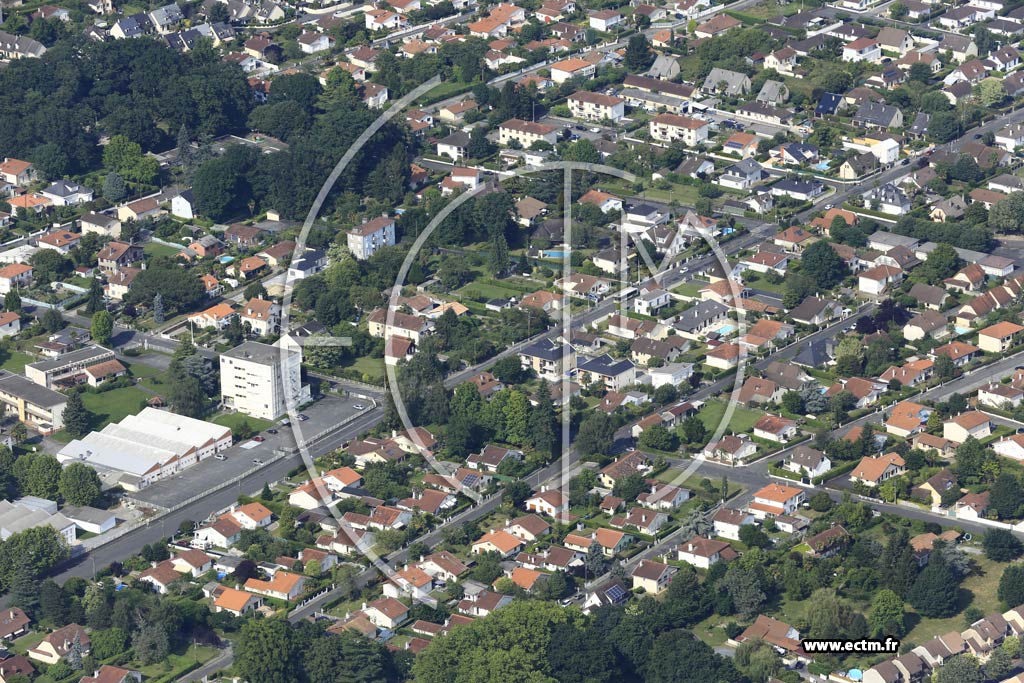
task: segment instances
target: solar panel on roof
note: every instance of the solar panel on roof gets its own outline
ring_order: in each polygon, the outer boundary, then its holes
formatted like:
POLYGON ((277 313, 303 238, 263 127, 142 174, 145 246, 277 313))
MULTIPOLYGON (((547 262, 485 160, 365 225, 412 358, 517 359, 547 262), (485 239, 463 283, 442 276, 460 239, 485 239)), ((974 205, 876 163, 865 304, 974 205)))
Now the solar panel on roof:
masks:
POLYGON ((612 601, 616 602, 625 597, 626 593, 625 589, 617 584, 610 587, 606 592, 607 597, 612 601))

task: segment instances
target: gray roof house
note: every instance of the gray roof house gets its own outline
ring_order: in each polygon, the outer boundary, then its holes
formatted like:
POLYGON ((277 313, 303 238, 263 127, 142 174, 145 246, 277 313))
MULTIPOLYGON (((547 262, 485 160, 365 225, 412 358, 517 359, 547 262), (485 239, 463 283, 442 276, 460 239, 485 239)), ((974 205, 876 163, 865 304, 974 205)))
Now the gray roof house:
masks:
POLYGON ((869 102, 864 102, 860 106, 853 118, 854 125, 877 128, 898 128, 903 126, 903 115, 899 108, 881 103, 869 102))
POLYGON ((734 96, 750 93, 751 85, 750 78, 744 74, 726 69, 713 68, 705 80, 701 90, 707 93, 718 92, 734 96))
POLYGON ((680 313, 672 327, 685 337, 694 338, 700 335, 711 325, 726 318, 729 310, 725 305, 711 300, 702 300, 692 307, 680 313))
POLYGON ((771 80, 767 80, 756 97, 757 101, 772 105, 779 105, 784 103, 789 99, 790 93, 789 89, 783 82, 771 80))

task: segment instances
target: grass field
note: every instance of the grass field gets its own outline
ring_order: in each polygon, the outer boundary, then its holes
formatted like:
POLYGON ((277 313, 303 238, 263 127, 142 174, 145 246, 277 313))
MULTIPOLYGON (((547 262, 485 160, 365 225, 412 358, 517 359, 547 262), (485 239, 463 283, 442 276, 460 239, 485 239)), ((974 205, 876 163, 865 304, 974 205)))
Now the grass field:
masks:
POLYGON ((18 374, 23 374, 24 366, 36 360, 32 355, 18 351, 13 350, 6 354, 0 367, 11 372, 18 374))
POLYGON ((962 611, 968 607, 978 608, 985 615, 1003 611, 997 596, 998 583, 1006 564, 992 561, 980 555, 970 555, 977 565, 977 571, 963 581, 960 587, 960 600, 961 614, 945 619, 920 619, 914 612, 908 613, 908 624, 913 624, 913 628, 904 638, 906 642, 923 643, 935 636, 945 634, 951 631, 960 631, 965 627, 962 611))
MULTIPOLYGON (((763 416, 762 412, 751 410, 737 405, 729 422, 728 429, 736 433, 750 431, 755 423, 763 416)), ((726 410, 726 402, 719 400, 711 400, 701 409, 698 415, 708 430, 716 430, 726 410)))
POLYGON ((458 292, 461 296, 472 299, 476 299, 482 297, 488 299, 517 297, 515 298, 521 298, 521 293, 517 290, 503 287, 490 283, 472 282, 463 286, 458 292))
POLYGON ((385 377, 385 367, 383 358, 375 358, 363 356, 355 360, 352 364, 347 366, 356 370, 361 374, 370 377, 372 381, 382 382, 385 377))
POLYGON ((179 251, 178 249, 162 244, 154 242, 147 242, 144 246, 144 253, 148 256, 165 256, 174 257, 179 251))
POLYGON ((700 290, 701 286, 693 282, 687 282, 679 285, 671 290, 673 292, 689 298, 698 298, 700 295, 700 290))
POLYGON ((156 679, 170 681, 175 680, 197 663, 201 664, 214 658, 219 651, 211 646, 192 646, 183 654, 171 654, 163 661, 147 666, 132 665, 132 669, 140 671, 146 680, 156 679))
POLYGON ((226 413, 214 417, 211 421, 216 424, 229 427, 233 430, 238 429, 243 423, 247 422, 252 429, 261 432, 273 425, 272 421, 256 418, 240 413, 226 413))
MULTIPOLYGON (((119 421, 128 415, 137 414, 151 395, 135 387, 126 387, 96 394, 86 392, 82 392, 82 400, 85 407, 95 415, 96 419, 92 426, 94 430, 100 430, 108 424, 119 421)), ((67 443, 73 438, 62 430, 53 434, 53 439, 67 443)))

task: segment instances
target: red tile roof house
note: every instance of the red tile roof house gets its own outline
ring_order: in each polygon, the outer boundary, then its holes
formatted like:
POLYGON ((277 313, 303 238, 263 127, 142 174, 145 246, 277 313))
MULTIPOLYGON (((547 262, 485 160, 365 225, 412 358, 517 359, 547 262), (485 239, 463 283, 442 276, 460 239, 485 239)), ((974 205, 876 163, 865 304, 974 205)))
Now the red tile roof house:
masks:
POLYGON ((470 468, 494 473, 497 472, 502 462, 508 459, 518 461, 522 459, 523 453, 520 451, 491 444, 488 444, 478 453, 471 454, 466 460, 466 466, 470 468))
POLYGON ((703 450, 705 457, 730 463, 741 463, 757 453, 757 445, 747 435, 727 435, 717 442, 710 442, 703 450))
POLYGON ((527 499, 524 504, 527 511, 543 514, 553 518, 557 517, 569 511, 569 502, 568 497, 558 490, 550 489, 545 489, 527 499))
POLYGON ((27 653, 30 658, 50 664, 54 664, 63 659, 74 647, 78 648, 83 656, 87 655, 90 650, 90 639, 84 628, 77 624, 70 624, 58 629, 49 634, 37 645, 33 648, 29 649, 27 653))
POLYGON ((190 549, 179 552, 174 556, 170 560, 176 571, 189 574, 194 577, 200 576, 211 569, 213 566, 213 558, 200 550, 196 549, 190 549))
POLYGON ((877 486, 891 478, 903 474, 906 470, 906 462, 896 452, 875 457, 865 456, 850 474, 850 481, 859 482, 871 487, 877 486))
POLYGON ((992 434, 992 425, 987 415, 978 411, 968 411, 955 416, 943 424, 943 437, 957 444, 961 444, 969 438, 983 439, 992 434))
POLYGON ((699 568, 709 569, 712 564, 721 561, 728 561, 737 558, 739 554, 726 542, 709 539, 699 536, 695 536, 688 541, 677 546, 677 560, 688 563, 699 568))
POLYGON ((139 576, 139 580, 149 583, 153 586, 158 593, 166 594, 170 585, 182 578, 182 576, 175 568, 174 564, 169 560, 165 560, 142 572, 139 576))
POLYGON ((791 626, 774 618, 763 615, 759 615, 754 623, 735 639, 736 644, 751 640, 762 640, 787 653, 790 659, 794 658, 808 660, 800 644, 801 636, 799 632, 791 626))
POLYGON ((762 438, 779 443, 784 443, 797 436, 798 432, 796 421, 778 416, 766 415, 755 423, 753 430, 753 435, 758 438, 762 438))
POLYGON ((363 611, 370 621, 379 628, 394 630, 408 619, 408 609, 402 602, 390 597, 385 597, 363 606, 363 611))
POLYGON ((777 483, 771 483, 755 493, 753 501, 747 505, 747 510, 757 518, 762 519, 794 514, 805 499, 806 495, 802 489, 777 483))
POLYGON ((673 576, 678 569, 663 563, 645 559, 639 562, 631 575, 633 582, 633 589, 643 589, 646 594, 659 594, 667 588, 673 576))
POLYGON ((517 538, 532 543, 551 532, 551 528, 550 524, 536 514, 530 514, 508 521, 506 524, 505 530, 517 538))
POLYGON ((295 601, 302 593, 305 586, 306 577, 279 569, 274 575, 272 579, 268 581, 255 578, 248 579, 244 585, 245 590, 261 595, 287 601, 295 601))
POLYGON ((0 639, 12 640, 24 635, 28 632, 28 627, 31 621, 21 609, 16 607, 10 607, 0 612, 0 639))

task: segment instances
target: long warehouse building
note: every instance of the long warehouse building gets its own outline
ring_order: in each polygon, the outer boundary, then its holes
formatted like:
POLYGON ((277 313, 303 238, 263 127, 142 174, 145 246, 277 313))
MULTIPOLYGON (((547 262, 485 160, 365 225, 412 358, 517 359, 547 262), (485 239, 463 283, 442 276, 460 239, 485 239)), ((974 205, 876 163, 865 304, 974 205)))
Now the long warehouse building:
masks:
POLYGON ((56 454, 60 463, 82 462, 94 468, 100 476, 106 487, 120 486, 128 491, 138 491, 161 479, 171 476, 229 447, 233 441, 230 428, 148 407, 137 415, 125 417, 120 423, 107 425, 101 432, 95 432, 69 443, 56 454))

